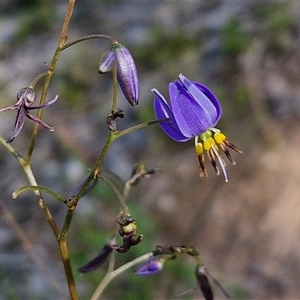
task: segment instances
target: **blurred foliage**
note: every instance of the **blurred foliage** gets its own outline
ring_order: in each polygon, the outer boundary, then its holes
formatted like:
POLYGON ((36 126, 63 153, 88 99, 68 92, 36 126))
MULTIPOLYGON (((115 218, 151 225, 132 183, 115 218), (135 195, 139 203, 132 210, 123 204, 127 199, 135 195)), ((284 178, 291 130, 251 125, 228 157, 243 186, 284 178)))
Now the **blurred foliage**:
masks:
POLYGON ((236 56, 246 50, 250 42, 250 37, 245 33, 243 27, 242 29, 241 23, 236 19, 234 18, 230 20, 224 25, 222 32, 221 30, 221 46, 222 50, 226 56, 230 56, 236 58, 236 56))
MULTIPOLYGON (((28 1, 29 3, 23 6, 23 10, 20 14, 20 21, 23 26, 20 26, 15 38, 18 43, 22 43, 29 35, 37 34, 51 30, 53 27, 53 23, 56 19, 55 11, 53 6, 50 1, 28 1)), ((23 3, 24 1, 20 1, 23 3)))
POLYGON ((195 47, 195 42, 189 39, 187 35, 183 32, 178 31, 172 35, 166 33, 159 28, 151 27, 150 37, 147 45, 141 47, 135 51, 137 60, 141 62, 146 68, 150 69, 154 69, 160 66, 169 61, 177 58, 184 53, 185 53, 188 48, 195 47))

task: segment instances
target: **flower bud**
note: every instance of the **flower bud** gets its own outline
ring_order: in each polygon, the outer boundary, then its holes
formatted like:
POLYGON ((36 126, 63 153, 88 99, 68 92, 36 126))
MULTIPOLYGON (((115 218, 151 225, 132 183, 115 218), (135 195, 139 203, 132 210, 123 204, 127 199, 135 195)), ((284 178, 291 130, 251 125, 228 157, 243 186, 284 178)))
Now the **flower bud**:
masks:
POLYGON ((139 266, 135 272, 136 275, 140 275, 145 276, 157 274, 159 272, 163 269, 163 265, 166 259, 161 257, 155 257, 153 258, 140 266, 139 266))
POLYGON ((125 97, 129 103, 133 106, 138 104, 139 96, 139 87, 137 71, 133 58, 131 54, 128 49, 119 43, 113 43, 112 51, 116 54, 118 63, 117 66, 117 78, 120 86, 125 97))
POLYGON ((113 250, 113 249, 112 245, 115 243, 115 237, 110 237, 106 242, 105 244, 96 257, 88 262, 88 263, 78 269, 80 273, 86 273, 95 269, 103 265, 103 264, 106 260, 113 250))
POLYGON ((199 266, 197 265, 195 269, 195 273, 197 280, 199 286, 201 291, 202 291, 203 295, 206 300, 213 300, 213 293, 211 288, 209 282, 207 275, 205 271, 206 271, 204 266, 199 266))

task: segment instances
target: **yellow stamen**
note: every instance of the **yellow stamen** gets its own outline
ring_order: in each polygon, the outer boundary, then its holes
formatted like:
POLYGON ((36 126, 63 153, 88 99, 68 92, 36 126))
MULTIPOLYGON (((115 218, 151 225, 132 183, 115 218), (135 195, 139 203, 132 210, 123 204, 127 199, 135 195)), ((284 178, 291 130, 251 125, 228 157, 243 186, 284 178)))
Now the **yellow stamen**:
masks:
POLYGON ((196 145, 195 143, 195 147, 196 153, 198 156, 203 153, 203 145, 201 143, 197 143, 196 145))
POLYGON ((211 144, 211 146, 215 145, 215 140, 211 137, 208 139, 210 144, 211 144))
POLYGON ((211 149, 211 145, 209 141, 209 139, 208 141, 207 139, 203 141, 203 145, 205 150, 207 151, 211 149))
POLYGON ((223 143, 226 138, 226 137, 223 133, 219 132, 220 133, 215 133, 214 136, 215 141, 219 144, 223 143))

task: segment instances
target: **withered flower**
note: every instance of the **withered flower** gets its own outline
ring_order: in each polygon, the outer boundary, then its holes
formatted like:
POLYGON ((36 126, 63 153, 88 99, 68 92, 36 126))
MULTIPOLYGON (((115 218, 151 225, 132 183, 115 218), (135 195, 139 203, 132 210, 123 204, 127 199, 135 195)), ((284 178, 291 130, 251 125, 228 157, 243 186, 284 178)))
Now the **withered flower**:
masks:
POLYGON ((18 100, 16 104, 2 109, 0 109, 0 113, 1 112, 17 109, 18 110, 17 117, 15 123, 14 129, 10 137, 8 138, 7 143, 11 143, 15 139, 22 129, 24 125, 26 117, 41 126, 51 131, 54 131, 54 128, 48 125, 41 120, 35 116, 30 114, 29 111, 46 107, 56 102, 58 98, 58 95, 55 96, 55 98, 44 104, 35 106, 32 106, 33 102, 35 101, 36 95, 33 89, 29 87, 26 87, 19 90, 17 94, 17 100, 18 100))

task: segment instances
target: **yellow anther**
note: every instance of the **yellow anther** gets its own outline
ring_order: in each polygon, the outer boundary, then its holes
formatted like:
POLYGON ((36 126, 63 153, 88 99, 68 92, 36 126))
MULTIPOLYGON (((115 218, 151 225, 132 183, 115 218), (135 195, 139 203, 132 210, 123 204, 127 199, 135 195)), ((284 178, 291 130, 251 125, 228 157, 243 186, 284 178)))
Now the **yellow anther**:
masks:
POLYGON ((196 153, 198 156, 202 154, 203 152, 203 145, 201 143, 197 143, 195 146, 196 153))
POLYGON ((204 149, 207 151, 211 149, 211 144, 209 140, 204 140, 203 143, 204 149))
POLYGON ((219 144, 223 143, 226 138, 226 136, 222 133, 215 133, 214 136, 214 140, 219 144))
POLYGON ((215 140, 211 137, 208 139, 210 144, 212 145, 210 146, 215 145, 215 140))

